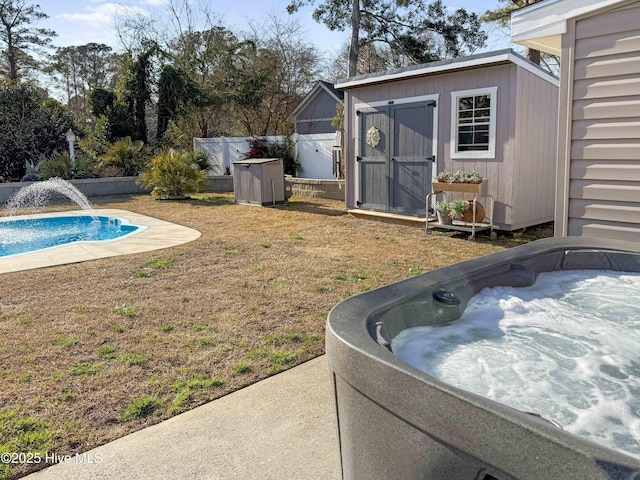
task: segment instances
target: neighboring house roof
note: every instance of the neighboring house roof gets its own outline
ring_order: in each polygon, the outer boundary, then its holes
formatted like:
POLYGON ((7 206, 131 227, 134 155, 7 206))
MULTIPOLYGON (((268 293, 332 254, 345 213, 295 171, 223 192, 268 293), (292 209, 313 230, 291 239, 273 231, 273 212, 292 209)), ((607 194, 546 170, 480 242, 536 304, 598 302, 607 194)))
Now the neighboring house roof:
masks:
POLYGON ((589 14, 603 8, 614 6, 628 0, 549 0, 522 9, 512 14, 511 25, 511 39, 515 43, 556 55, 560 55, 561 49, 561 37, 567 30, 566 23, 568 19, 589 14))
POLYGON ((343 92, 335 89, 331 83, 320 80, 314 86, 299 103, 289 116, 290 119, 295 118, 320 92, 324 90, 335 99, 337 103, 341 102, 343 99, 343 92))
POLYGON ((555 85, 559 85, 558 79, 547 71, 510 49, 501 50, 448 60, 429 63, 407 67, 389 71, 352 77, 340 80, 336 83, 335 88, 340 89, 345 89, 423 76, 447 73, 459 70, 471 69, 507 63, 514 63, 555 85))

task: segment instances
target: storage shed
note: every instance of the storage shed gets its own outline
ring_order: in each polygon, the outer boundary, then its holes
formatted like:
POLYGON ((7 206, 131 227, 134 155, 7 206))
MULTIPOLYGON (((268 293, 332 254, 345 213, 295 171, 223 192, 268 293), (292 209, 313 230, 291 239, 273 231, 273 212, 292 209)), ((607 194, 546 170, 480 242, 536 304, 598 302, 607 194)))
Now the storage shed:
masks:
POLYGON ((555 230, 557 236, 589 236, 640 241, 640 0, 554 0, 540 3, 512 14, 512 41, 561 57, 559 124, 555 230))
POLYGON ((558 80, 546 71, 511 50, 501 50, 448 61, 436 62, 380 73, 349 78, 338 81, 335 87, 344 91, 345 114, 346 202, 349 212, 357 214, 389 215, 424 221, 426 214, 426 196, 431 192, 432 182, 440 171, 476 171, 486 180, 488 192, 495 200, 493 221, 497 229, 512 230, 550 221, 554 216, 554 199, 557 122, 558 80))
POLYGON ((328 133, 335 134, 336 128, 331 125, 332 120, 336 115, 336 110, 337 104, 343 100, 343 93, 333 87, 330 83, 323 81, 318 81, 314 86, 300 102, 291 113, 289 118, 294 122, 294 132, 301 135, 328 133))

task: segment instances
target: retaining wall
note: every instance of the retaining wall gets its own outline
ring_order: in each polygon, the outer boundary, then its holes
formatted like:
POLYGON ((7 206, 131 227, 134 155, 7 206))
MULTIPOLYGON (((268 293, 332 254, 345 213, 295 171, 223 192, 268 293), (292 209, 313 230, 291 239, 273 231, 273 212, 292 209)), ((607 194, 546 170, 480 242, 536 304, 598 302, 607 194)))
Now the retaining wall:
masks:
POLYGON ((296 196, 341 200, 345 200, 345 184, 344 180, 325 180, 301 178, 285 176, 285 189, 291 192, 291 195, 296 196))
MULTIPOLYGON (((100 178, 71 180, 70 182, 87 197, 105 196, 110 195, 139 194, 149 193, 150 189, 144 188, 136 183, 139 177, 136 176, 132 177, 122 177, 100 178)), ((208 176, 206 191, 211 192, 233 192, 233 180, 231 176, 208 176)), ((22 188, 37 182, 16 182, 14 183, 0 183, 0 204, 5 203, 15 193, 22 188)))
MULTIPOLYGON (((69 181, 87 197, 149 193, 151 189, 145 189, 136 183, 137 177, 114 177, 110 178, 79 179, 69 181)), ((323 198, 339 200, 345 200, 344 187, 344 180, 325 180, 297 178, 285 176, 285 189, 287 193, 287 199, 290 195, 314 198, 323 198)), ((228 175, 222 176, 207 176, 206 192, 233 192, 233 177, 228 175)), ((9 198, 20 189, 30 185, 36 182, 17 182, 13 183, 0 183, 0 204, 6 203, 9 198)))

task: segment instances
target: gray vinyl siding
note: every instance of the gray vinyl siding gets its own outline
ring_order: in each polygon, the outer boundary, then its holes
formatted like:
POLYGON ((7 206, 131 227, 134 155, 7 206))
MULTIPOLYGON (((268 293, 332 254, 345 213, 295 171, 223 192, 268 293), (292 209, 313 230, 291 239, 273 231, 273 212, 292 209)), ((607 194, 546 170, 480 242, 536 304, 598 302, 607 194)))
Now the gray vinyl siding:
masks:
MULTIPOLYGON (((466 70, 411 78, 353 88, 345 90, 345 118, 350 120, 346 125, 346 152, 348 172, 354 172, 355 166, 357 117, 353 105, 438 94, 436 163, 434 174, 441 171, 474 170, 488 180, 488 193, 495 198, 494 222, 501 229, 512 230, 553 220, 557 129, 558 87, 511 62, 499 65, 487 66, 466 70), (451 92, 497 86, 496 150, 494 159, 478 158, 451 158, 451 123, 452 107, 451 92)), ((347 173, 347 208, 356 208, 357 181, 354 174, 347 173)))
POLYGON ((569 29, 563 56, 573 50, 573 76, 569 78, 572 102, 567 112, 570 121, 567 180, 559 192, 569 199, 565 218, 560 219, 567 234, 635 240, 640 240, 640 30, 640 2, 635 1, 618 8, 595 14, 575 21, 574 28, 569 29))

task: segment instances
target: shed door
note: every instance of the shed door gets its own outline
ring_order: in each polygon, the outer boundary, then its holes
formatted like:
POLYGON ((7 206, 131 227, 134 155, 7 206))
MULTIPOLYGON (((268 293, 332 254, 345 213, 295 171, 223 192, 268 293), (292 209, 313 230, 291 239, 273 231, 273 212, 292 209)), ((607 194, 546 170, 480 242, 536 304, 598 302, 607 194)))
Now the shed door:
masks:
POLYGON ((363 110, 358 112, 360 127, 359 155, 357 159, 359 166, 360 190, 360 205, 365 208, 380 210, 388 210, 389 188, 389 123, 388 106, 379 108, 363 110))
POLYGON ((400 213, 422 215, 425 211, 425 199, 430 190, 433 155, 433 117, 434 101, 420 102, 385 106, 360 112, 360 151, 364 154, 357 159, 360 167, 360 204, 362 208, 377 209, 400 213))

